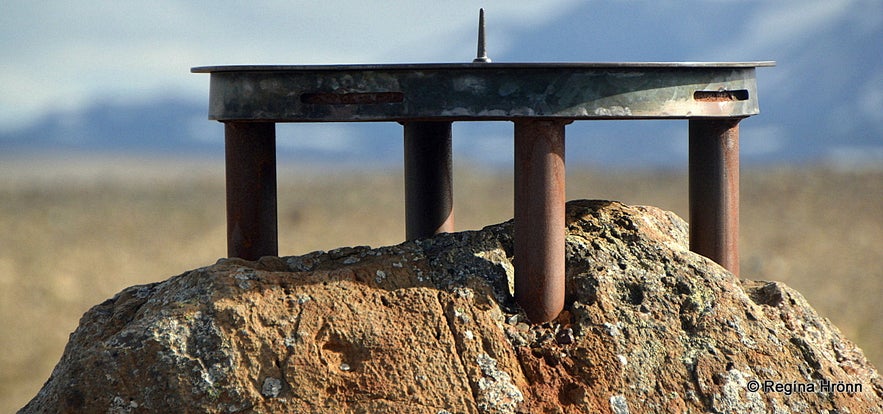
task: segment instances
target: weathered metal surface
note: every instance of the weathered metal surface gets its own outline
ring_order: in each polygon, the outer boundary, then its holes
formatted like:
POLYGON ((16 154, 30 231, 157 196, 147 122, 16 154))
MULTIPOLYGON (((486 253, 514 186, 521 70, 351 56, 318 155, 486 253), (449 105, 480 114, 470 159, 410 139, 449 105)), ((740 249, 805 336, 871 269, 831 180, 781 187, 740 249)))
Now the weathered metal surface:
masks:
POLYGON ((217 120, 260 120, 278 122, 409 121, 422 120, 508 120, 525 117, 569 120, 722 117, 750 116, 759 113, 754 67, 772 65, 768 62, 746 62, 742 63, 662 63, 432 64, 314 66, 226 66, 194 68, 195 73, 211 73, 209 118, 217 120))
POLYGON ((738 117, 728 119, 698 119, 689 121, 689 181, 690 249, 713 260, 738 276, 739 272, 739 137, 738 117))
POLYGON ((565 122, 542 120, 520 120, 515 122, 514 220, 515 282, 515 297, 532 322, 538 323, 554 320, 563 309, 565 294, 565 122))
POLYGON ((409 122, 404 124, 404 161, 406 224, 406 239, 411 240, 430 237, 438 233, 454 231, 453 189, 452 174, 452 126, 450 122, 440 121, 436 122, 409 122))
POLYGON ((275 124, 269 123, 228 122, 225 126, 226 156, 226 169, 228 257, 236 257, 248 260, 256 260, 263 256, 278 256, 275 136, 275 124))

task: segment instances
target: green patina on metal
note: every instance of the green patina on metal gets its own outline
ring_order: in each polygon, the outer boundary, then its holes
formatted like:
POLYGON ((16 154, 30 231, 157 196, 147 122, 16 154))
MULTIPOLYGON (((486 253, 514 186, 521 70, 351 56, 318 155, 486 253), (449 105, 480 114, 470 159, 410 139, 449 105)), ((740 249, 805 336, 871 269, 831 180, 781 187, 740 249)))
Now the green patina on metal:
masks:
POLYGON ((755 76, 755 67, 773 65, 769 62, 717 63, 649 63, 443 64, 352 65, 326 66, 225 66, 194 68, 193 73, 211 73, 209 118, 220 121, 325 122, 445 120, 459 121, 508 120, 520 118, 579 119, 677 119, 709 117, 745 117, 759 113, 755 76))

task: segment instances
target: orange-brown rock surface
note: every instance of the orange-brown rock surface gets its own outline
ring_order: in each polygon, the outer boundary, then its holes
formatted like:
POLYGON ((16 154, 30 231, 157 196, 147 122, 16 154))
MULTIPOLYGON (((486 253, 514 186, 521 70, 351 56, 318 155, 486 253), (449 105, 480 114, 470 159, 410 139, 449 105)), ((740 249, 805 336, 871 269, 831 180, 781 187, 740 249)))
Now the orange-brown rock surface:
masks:
POLYGON ((883 382, 863 354, 796 292, 779 283, 740 280, 712 262, 688 251, 686 223, 672 214, 650 207, 632 207, 606 201, 576 201, 568 204, 567 255, 567 308, 555 322, 530 326, 510 297, 513 261, 510 223, 377 249, 358 247, 250 262, 230 258, 158 283, 128 288, 85 314, 48 382, 21 412, 88 412, 115 413, 159 412, 372 413, 570 413, 719 412, 724 413, 883 412, 883 382))

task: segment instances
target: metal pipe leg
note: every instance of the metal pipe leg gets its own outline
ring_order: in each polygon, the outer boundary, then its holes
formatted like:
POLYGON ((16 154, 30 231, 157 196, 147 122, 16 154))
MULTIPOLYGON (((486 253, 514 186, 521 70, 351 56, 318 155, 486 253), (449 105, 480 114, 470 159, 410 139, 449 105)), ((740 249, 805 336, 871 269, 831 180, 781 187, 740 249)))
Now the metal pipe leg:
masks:
POLYGON ((454 231, 453 193, 452 176, 452 122, 409 122, 404 124, 404 164, 405 176, 406 240, 430 237, 435 234, 454 231))
POLYGON ((248 260, 256 260, 263 256, 278 256, 275 136, 275 123, 227 122, 225 126, 226 156, 227 228, 228 257, 236 257, 248 260))
POLYGON ((538 323, 554 320, 563 309, 565 294, 565 123, 559 121, 517 120, 515 124, 515 139, 514 204, 515 298, 532 322, 538 323))
POLYGON ((737 276, 739 275, 739 131, 738 124, 741 118, 725 118, 723 119, 693 119, 689 121, 689 181, 690 249, 713 260, 737 276))

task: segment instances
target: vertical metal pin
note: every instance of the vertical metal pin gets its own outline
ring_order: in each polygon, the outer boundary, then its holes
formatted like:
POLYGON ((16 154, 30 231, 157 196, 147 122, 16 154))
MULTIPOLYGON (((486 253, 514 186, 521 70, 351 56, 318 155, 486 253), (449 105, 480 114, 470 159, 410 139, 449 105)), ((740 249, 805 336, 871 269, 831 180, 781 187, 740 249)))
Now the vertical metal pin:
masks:
POLYGON ((473 61, 473 63, 488 63, 492 62, 487 55, 485 35, 485 22, 484 9, 480 7, 479 22, 478 36, 477 57, 473 61))

